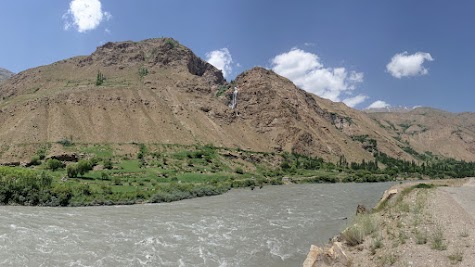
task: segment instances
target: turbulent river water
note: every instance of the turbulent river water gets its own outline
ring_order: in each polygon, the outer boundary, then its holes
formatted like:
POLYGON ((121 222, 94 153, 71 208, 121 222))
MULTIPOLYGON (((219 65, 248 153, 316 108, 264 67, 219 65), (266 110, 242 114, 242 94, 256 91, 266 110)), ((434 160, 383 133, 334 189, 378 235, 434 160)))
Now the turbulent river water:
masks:
POLYGON ((164 204, 102 207, 67 208, 16 207, 0 207, 0 266, 301 266, 311 244, 325 244, 328 239, 342 230, 354 214, 357 203, 373 206, 390 183, 369 184, 316 184, 277 186, 269 186, 251 191, 250 189, 235 190, 220 196, 194 199, 164 204))

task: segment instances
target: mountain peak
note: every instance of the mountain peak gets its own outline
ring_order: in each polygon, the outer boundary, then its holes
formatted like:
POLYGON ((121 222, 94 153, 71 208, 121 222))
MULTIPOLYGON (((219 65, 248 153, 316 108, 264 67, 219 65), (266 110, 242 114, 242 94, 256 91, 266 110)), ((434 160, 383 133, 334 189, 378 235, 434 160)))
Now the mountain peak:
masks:
POLYGON ((14 75, 14 73, 10 71, 3 68, 0 68, 0 82, 9 78, 14 75))
POLYGON ((156 67, 163 68, 173 68, 187 71, 194 75, 207 77, 210 82, 221 84, 225 82, 222 72, 207 62, 198 57, 188 48, 182 45, 173 38, 154 38, 136 42, 132 41, 116 42, 109 42, 97 48, 93 54, 80 60, 77 66, 90 66, 95 64, 101 67, 115 67, 122 69, 129 67, 142 66, 148 68, 152 68, 156 67))

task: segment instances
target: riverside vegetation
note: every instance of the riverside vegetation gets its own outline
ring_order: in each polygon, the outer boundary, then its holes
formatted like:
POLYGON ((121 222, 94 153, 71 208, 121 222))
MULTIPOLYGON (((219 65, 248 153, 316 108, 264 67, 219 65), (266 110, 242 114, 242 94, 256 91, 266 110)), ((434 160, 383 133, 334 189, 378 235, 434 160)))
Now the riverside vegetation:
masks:
POLYGON ((27 167, 0 167, 0 203, 6 205, 78 206, 169 202, 184 199, 221 194, 233 188, 247 187, 252 189, 268 185, 278 185, 284 182, 296 183, 373 182, 390 181, 424 176, 433 178, 474 176, 474 163, 433 157, 426 155, 425 160, 419 164, 389 157, 382 153, 377 152, 374 162, 348 163, 343 156, 337 163, 327 162, 323 159, 285 152, 281 153, 253 152, 240 149, 223 148, 210 145, 176 145, 131 143, 127 145, 136 148, 128 153, 119 153, 119 148, 106 144, 76 144, 69 140, 63 140, 57 143, 67 151, 82 155, 77 162, 64 162, 57 159, 46 157, 53 144, 41 145, 27 167))

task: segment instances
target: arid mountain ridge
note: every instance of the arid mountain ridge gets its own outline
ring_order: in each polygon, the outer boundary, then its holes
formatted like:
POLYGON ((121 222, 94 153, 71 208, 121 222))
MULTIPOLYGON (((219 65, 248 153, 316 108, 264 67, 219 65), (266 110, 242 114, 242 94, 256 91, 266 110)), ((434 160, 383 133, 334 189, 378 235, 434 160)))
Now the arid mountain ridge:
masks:
POLYGON ((436 155, 446 156, 471 161, 475 160, 475 116, 471 114, 454 114, 421 108, 403 113, 366 113, 316 96, 298 88, 289 80, 263 68, 254 68, 239 75, 230 84, 225 80, 221 72, 195 55, 191 50, 169 37, 133 42, 106 43, 89 56, 80 56, 24 71, 11 77, 0 85, 0 158, 3 162, 28 159, 41 144, 54 143, 66 139, 78 143, 105 143, 116 144, 139 143, 188 144, 210 144, 256 151, 286 151, 321 157, 328 160, 336 161, 342 156, 351 161, 374 160, 373 152, 380 151, 392 157, 419 161, 418 153, 430 152, 436 155), (237 104, 233 110, 230 106, 234 87, 238 87, 237 104), (98 74, 105 76, 97 85, 98 74))
POLYGON ((9 78, 14 75, 14 73, 6 69, 2 68, 0 68, 0 83, 5 80, 9 78))

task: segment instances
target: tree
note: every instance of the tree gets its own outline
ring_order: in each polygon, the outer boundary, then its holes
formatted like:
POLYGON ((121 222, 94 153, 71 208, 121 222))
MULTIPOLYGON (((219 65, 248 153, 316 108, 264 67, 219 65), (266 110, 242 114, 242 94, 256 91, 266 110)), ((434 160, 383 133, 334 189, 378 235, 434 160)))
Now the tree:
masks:
POLYGON ((77 164, 77 171, 79 175, 83 175, 91 170, 92 170, 93 166, 89 160, 80 160, 77 164))
POLYGON ((48 159, 46 163, 46 168, 52 170, 52 171, 56 171, 56 170, 64 167, 64 164, 60 161, 56 159, 48 159))
POLYGON ((66 168, 67 174, 67 176, 70 178, 76 178, 78 174, 78 171, 77 164, 69 164, 69 166, 68 164, 66 168))

